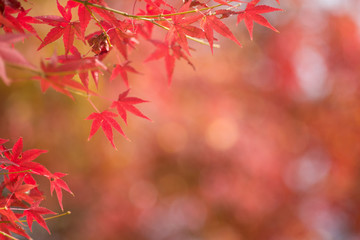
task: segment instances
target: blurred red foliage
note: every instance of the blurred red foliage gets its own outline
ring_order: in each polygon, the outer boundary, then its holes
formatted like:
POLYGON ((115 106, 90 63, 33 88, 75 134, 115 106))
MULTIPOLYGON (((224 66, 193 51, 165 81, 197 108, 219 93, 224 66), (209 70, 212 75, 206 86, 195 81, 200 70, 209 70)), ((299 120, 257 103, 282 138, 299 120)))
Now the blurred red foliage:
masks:
MULTIPOLYGON (((53 159, 51 168, 71 173, 67 179, 77 198, 63 200, 73 214, 60 223, 48 223, 55 239, 183 240, 226 240, 345 239, 354 240, 360 238, 360 188, 356 185, 360 180, 360 148, 359 144, 360 124, 359 71, 360 57, 359 5, 356 0, 340 1, 289 0, 280 4, 287 11, 270 19, 280 33, 254 28, 254 42, 240 39, 244 46, 242 49, 226 44, 219 50, 214 49, 214 57, 209 57, 209 48, 199 49, 193 55, 194 71, 183 62, 174 73, 172 86, 166 86, 167 76, 156 64, 142 67, 146 80, 139 74, 129 75, 139 92, 145 92, 144 99, 152 100, 150 105, 138 107, 155 122, 149 123, 131 116, 126 134, 133 142, 116 139, 117 153, 100 136, 94 135, 92 142, 84 143, 90 124, 82 122, 89 110, 85 102, 79 99, 76 105, 51 92, 39 97, 33 84, 19 82, 10 88, 0 88, 0 132, 7 136, 29 136, 30 144, 53 150, 49 154, 53 159), (72 129, 65 134, 63 129, 72 129), (13 119, 20 112, 21 117, 13 119)), ((103 85, 106 92, 114 97, 119 91, 118 87, 103 85)), ((40 231, 35 239, 47 239, 49 235, 40 231)), ((115 1, 111 4, 119 9, 122 3, 115 1)), ((245 29, 239 27, 236 35, 245 29)))

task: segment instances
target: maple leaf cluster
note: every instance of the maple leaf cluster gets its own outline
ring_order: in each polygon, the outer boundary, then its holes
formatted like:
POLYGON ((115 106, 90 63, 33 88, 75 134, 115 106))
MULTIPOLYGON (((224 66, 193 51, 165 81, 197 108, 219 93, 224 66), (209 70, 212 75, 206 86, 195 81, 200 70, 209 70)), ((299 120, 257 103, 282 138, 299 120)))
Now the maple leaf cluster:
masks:
MULTIPOLYGON (((129 74, 136 74, 140 73, 131 65, 130 52, 137 49, 137 45, 143 42, 150 42, 154 47, 152 53, 144 58, 144 62, 163 59, 168 83, 172 81, 176 61, 183 59, 194 68, 191 59, 191 51, 195 49, 189 45, 189 41, 209 46, 212 53, 217 39, 213 33, 219 34, 242 46, 224 20, 233 16, 237 16, 237 24, 244 20, 251 39, 253 38, 253 28, 254 22, 276 31, 262 14, 282 10, 271 6, 259 4, 259 0, 244 1, 238 0, 216 0, 205 2, 194 0, 171 4, 164 0, 145 0, 140 2, 138 8, 131 14, 109 7, 104 0, 67 0, 62 4, 56 0, 58 15, 31 16, 31 9, 26 9, 24 2, 16 0, 0 0, 0 26, 4 33, 0 37, 0 77, 7 86, 13 81, 7 74, 6 67, 29 70, 33 75, 31 79, 39 82, 42 92, 52 89, 73 99, 73 94, 84 96, 95 111, 85 119, 92 120, 89 139, 101 128, 112 146, 116 149, 113 137, 113 128, 127 139, 119 121, 128 124, 128 113, 149 120, 135 105, 148 102, 140 98, 128 96, 130 91, 129 74), (32 35, 41 40, 37 49, 39 51, 61 38, 64 48, 60 56, 56 53, 44 59, 37 66, 29 62, 13 45, 24 40, 32 35), (98 93, 99 76, 106 72, 110 74, 109 82, 120 77, 123 81, 125 89, 119 93, 117 99, 113 100, 98 93), (35 28, 40 24, 47 25, 49 29, 43 39, 35 28), (106 109, 101 110, 92 102, 95 97, 101 101, 108 101, 106 109), (106 57, 114 51, 119 61, 115 64, 109 64, 106 57), (163 39, 157 39, 153 33, 156 28, 163 33, 163 39)), ((0 211, 3 220, 0 226, 0 233, 8 234, 11 232, 28 237, 22 227, 20 218, 24 217, 30 227, 34 218, 42 226, 48 230, 42 215, 55 213, 38 206, 44 197, 37 187, 33 174, 45 176, 50 180, 51 192, 55 190, 62 210, 62 190, 72 193, 62 178, 66 174, 58 173, 50 173, 44 166, 32 161, 45 151, 39 150, 30 150, 22 152, 22 138, 10 149, 4 147, 5 140, 0 139, 0 160, 5 174, 1 187, 9 193, 2 196, 0 211)))
POLYGON ((123 119, 126 125, 126 111, 130 112, 141 118, 150 119, 132 105, 147 102, 135 97, 125 98, 129 91, 129 73, 135 74, 140 73, 130 65, 129 50, 133 50, 142 41, 149 41, 155 49, 144 61, 164 59, 168 82, 172 80, 176 61, 182 59, 194 67, 190 60, 192 49, 189 45, 189 40, 208 45, 213 53, 215 37, 214 32, 228 38, 241 46, 241 44, 223 20, 232 16, 237 16, 237 24, 243 20, 252 40, 253 37, 253 21, 273 30, 277 31, 261 14, 282 10, 266 5, 259 5, 259 0, 253 0, 248 2, 237 0, 232 1, 214 0, 214 5, 197 1, 185 1, 179 9, 164 0, 145 0, 142 6, 138 9, 136 14, 130 14, 111 8, 102 0, 68 0, 64 6, 57 0, 56 5, 61 16, 47 15, 33 17, 28 15, 30 9, 25 10, 18 1, 0 1, 1 10, 0 21, 6 33, 19 32, 15 34, 8 34, 0 40, 3 47, 0 51, 0 76, 7 85, 12 81, 6 76, 4 61, 27 68, 31 68, 36 74, 31 79, 39 81, 43 92, 51 88, 72 98, 72 93, 82 93, 86 95, 90 103, 96 111, 88 116, 87 120, 93 120, 89 140, 101 126, 109 141, 114 147, 112 128, 126 137, 116 117, 123 119), (62 37, 64 49, 64 56, 55 54, 51 57, 42 61, 38 68, 27 62, 25 58, 10 46, 15 42, 26 38, 21 34, 27 31, 41 39, 34 28, 34 24, 44 24, 51 27, 49 31, 41 41, 38 50, 43 48, 62 37), (90 89, 89 81, 91 76, 97 89, 99 77, 104 72, 111 72, 110 82, 120 76, 127 90, 119 94, 118 100, 110 102, 108 109, 100 111, 89 98, 94 97, 101 97, 95 89, 90 89), (106 64, 106 56, 113 51, 118 51, 119 63, 111 65, 106 64), (154 39, 153 34, 155 27, 165 30, 164 40, 154 39), (88 52, 84 53, 79 52, 78 44, 87 46, 88 52), (99 30, 88 33, 90 23, 94 24, 99 30), (77 11, 78 18, 73 17, 73 10, 77 11), (110 108, 116 108, 119 113, 111 112, 110 108))
POLYGON ((33 221, 36 221, 50 233, 43 215, 53 214, 57 214, 39 205, 44 199, 44 194, 39 189, 36 181, 34 175, 44 176, 49 180, 50 184, 51 194, 55 190, 57 195, 59 204, 63 211, 62 198, 62 190, 72 193, 65 181, 61 179, 67 174, 59 173, 52 173, 42 165, 34 160, 47 151, 38 149, 34 149, 23 151, 23 141, 20 137, 12 148, 6 148, 4 144, 9 140, 0 139, 0 173, 3 177, 0 187, 1 192, 0 199, 0 239, 9 239, 6 235, 10 235, 12 232, 30 239, 29 235, 25 231, 22 224, 26 221, 31 231, 33 221))

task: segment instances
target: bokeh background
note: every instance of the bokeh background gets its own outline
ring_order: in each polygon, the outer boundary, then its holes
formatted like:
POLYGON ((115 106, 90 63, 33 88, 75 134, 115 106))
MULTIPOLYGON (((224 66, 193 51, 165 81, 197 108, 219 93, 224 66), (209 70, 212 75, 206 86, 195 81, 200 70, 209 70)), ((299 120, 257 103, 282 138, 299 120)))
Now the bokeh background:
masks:
MULTIPOLYGON (((360 52, 360 2, 355 0, 281 0, 281 6, 285 11, 265 15, 280 32, 279 34, 255 24, 254 41, 250 41, 243 23, 235 26, 235 19, 229 20, 229 25, 244 47, 240 48, 229 40, 220 37, 221 48, 215 50, 212 57, 208 47, 190 43, 195 50, 191 59, 196 68, 195 72, 186 62, 177 62, 172 84, 168 86, 163 60, 145 64, 141 62, 153 51, 152 46, 140 38, 141 45, 132 54, 132 64, 142 75, 130 74, 131 95, 152 101, 138 106, 153 122, 129 115, 128 126, 122 125, 131 142, 115 133, 115 142, 119 151, 114 150, 100 131, 87 143, 91 122, 83 120, 93 111, 84 97, 76 97, 74 101, 53 91, 42 94, 38 82, 27 81, 29 73, 8 69, 10 75, 19 80, 8 88, 0 82, 0 137, 10 139, 12 143, 22 135, 26 149, 37 148, 50 150, 38 160, 53 172, 65 172, 70 174, 65 178, 75 195, 64 194, 64 207, 73 214, 57 219, 48 221, 51 235, 34 223, 33 239, 180 240, 360 240, 360 52)), ((34 55, 34 50, 40 44, 36 38, 30 38, 26 44, 17 44, 27 58, 37 65, 40 59, 51 55, 55 48, 60 55, 63 50, 59 41, 34 55)), ((115 96, 126 89, 121 79, 117 79, 110 85, 103 81, 100 88, 104 95, 115 96)), ((55 211, 61 212, 55 197, 50 197, 48 182, 44 179, 39 179, 41 189, 47 193, 45 206, 55 211)), ((57 14, 55 1, 43 1, 41 9, 33 2, 33 15, 42 15, 43 9, 48 9, 48 14, 57 14)), ((131 11, 133 1, 108 1, 110 6, 131 11)), ((44 37, 49 28, 40 25, 40 36, 44 37)), ((101 108, 107 105, 95 99, 95 103, 101 108)))

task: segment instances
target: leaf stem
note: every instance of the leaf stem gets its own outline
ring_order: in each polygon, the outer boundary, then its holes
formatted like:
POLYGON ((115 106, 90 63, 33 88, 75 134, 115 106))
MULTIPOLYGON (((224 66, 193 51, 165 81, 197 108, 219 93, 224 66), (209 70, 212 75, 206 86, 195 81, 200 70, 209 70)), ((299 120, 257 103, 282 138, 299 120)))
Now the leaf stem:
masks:
POLYGON ((187 14, 194 13, 196 12, 209 10, 218 7, 223 6, 223 4, 220 4, 209 7, 198 9, 181 12, 173 13, 169 14, 149 15, 135 15, 131 14, 121 11, 94 3, 90 3, 86 1, 82 0, 72 0, 72 1, 80 3, 86 5, 84 6, 90 5, 90 6, 109 11, 126 17, 144 20, 146 20, 142 18, 161 18, 187 14))
POLYGON ((48 71, 46 72, 33 69, 20 65, 13 64, 9 63, 6 64, 9 66, 18 69, 29 71, 35 73, 36 75, 43 76, 64 76, 71 75, 94 70, 98 70, 98 68, 91 68, 79 70, 73 71, 48 71))
MULTIPOLYGON (((57 214, 57 215, 45 218, 43 219, 45 220, 49 220, 53 219, 67 215, 70 215, 71 213, 71 211, 67 211, 67 212, 61 214, 57 214)), ((25 223, 28 221, 24 219, 22 220, 18 220, 17 222, 25 223)), ((10 221, 0 221, 0 223, 10 223, 10 221)))
POLYGON ((43 219, 45 220, 49 220, 64 216, 72 214, 71 213, 71 211, 67 211, 67 212, 53 216, 45 218, 43 219))
POLYGON ((1 150, 0 154, 1 153, 2 155, 2 153, 12 151, 12 148, 8 148, 10 149, 1 150))
POLYGON ((18 69, 24 70, 37 74, 41 74, 42 72, 38 70, 34 69, 21 65, 14 64, 7 62, 6 64, 10 67, 18 69))
MULTIPOLYGON (((87 5, 94 7, 112 12, 126 17, 141 20, 150 22, 157 26, 162 28, 166 30, 170 29, 160 24, 155 22, 155 20, 157 21, 166 20, 162 18, 168 17, 193 13, 201 11, 204 11, 212 9, 218 7, 223 6, 223 4, 220 4, 205 8, 186 11, 184 12, 180 12, 168 14, 152 15, 134 15, 111 8, 100 5, 99 4, 91 3, 81 0, 72 0, 74 1, 85 5, 88 9, 87 5), (148 19, 150 18, 155 18, 153 19, 148 19)), ((197 38, 186 35, 185 34, 186 38, 187 38, 194 41, 204 45, 210 46, 210 44, 209 43, 197 38)), ((219 45, 215 44, 214 43, 213 47, 217 48, 221 47, 219 45)), ((97 21, 95 17, 94 19, 97 21)), ((107 37, 108 39, 108 35, 106 35, 107 37)))
POLYGON ((74 90, 74 89, 66 87, 66 91, 67 90, 70 92, 83 97, 89 97, 89 92, 86 94, 82 92, 74 90))
POLYGON ((12 236, 2 231, 0 231, 0 234, 9 238, 10 239, 15 240, 19 240, 19 239, 12 236))
POLYGON ((13 172, 0 172, 0 175, 12 174, 23 173, 28 172, 32 172, 32 170, 30 169, 21 171, 13 172))
MULTIPOLYGON (((187 38, 194 41, 204 45, 210 46, 210 44, 209 43, 198 38, 192 37, 188 35, 185 35, 186 37, 187 38)), ((155 25, 160 27, 166 30, 169 30, 169 28, 155 22, 156 21, 151 20, 151 22, 155 25)), ((213 44, 213 47, 218 48, 220 48, 220 45, 216 44, 213 44)))
POLYGON ((90 95, 87 99, 94 109, 99 113, 100 113, 100 112, 93 102, 91 101, 90 97, 90 95))
POLYGON ((95 68, 82 69, 74 71, 52 71, 40 72, 46 76, 64 76, 73 75, 81 73, 86 72, 93 70, 98 70, 98 68, 97 68, 93 67, 95 68))

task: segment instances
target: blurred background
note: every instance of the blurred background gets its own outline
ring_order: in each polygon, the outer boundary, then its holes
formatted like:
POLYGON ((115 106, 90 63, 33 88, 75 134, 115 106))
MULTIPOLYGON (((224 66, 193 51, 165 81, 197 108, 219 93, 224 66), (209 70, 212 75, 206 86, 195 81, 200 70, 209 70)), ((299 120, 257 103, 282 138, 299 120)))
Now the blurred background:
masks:
MULTIPOLYGON (((255 23, 254 41, 250 41, 243 22, 236 26, 234 17, 227 23, 244 47, 240 48, 229 40, 219 37, 221 46, 212 56, 209 48, 195 43, 189 43, 194 49, 191 60, 196 68, 195 72, 185 61, 177 62, 172 84, 168 86, 163 60, 143 64, 143 60, 155 49, 140 38, 141 45, 131 55, 132 64, 141 74, 129 74, 130 95, 151 101, 137 106, 152 122, 130 115, 127 126, 121 125, 131 142, 116 133, 114 138, 118 151, 114 150, 101 130, 87 143, 91 122, 83 120, 94 111, 84 98, 75 97, 75 102, 65 96, 52 91, 42 94, 38 82, 27 81, 27 74, 9 69, 9 74, 25 81, 17 81, 9 88, 0 83, 0 137, 10 139, 13 144, 21 135, 24 139, 24 149, 40 148, 50 150, 38 160, 53 172, 64 172, 70 174, 65 178, 76 197, 64 193, 64 209, 72 211, 71 215, 48 221, 51 235, 34 223, 32 237, 36 239, 173 240, 360 240, 360 86, 360 2, 355 0, 281 0, 282 12, 267 14, 267 18, 281 33, 276 33, 255 23)), ((30 38, 27 44, 34 44, 34 49, 22 44, 15 45, 36 65, 42 57, 50 57, 56 47, 59 54, 63 52, 61 40, 34 55, 33 51, 40 43, 36 38, 30 38)), ((100 88, 104 95, 116 97, 127 88, 118 77, 111 85, 103 81, 100 88)), ((48 194, 44 205, 57 212, 61 212, 55 196, 50 197, 48 181, 39 178, 40 188, 48 194)), ((54 1, 44 1, 41 9, 33 5, 32 15, 42 15, 42 9, 53 9, 46 14, 58 15, 54 1)), ((107 1, 111 7, 131 11, 133 1, 107 1)), ((44 37, 50 27, 40 26, 40 36, 44 37)), ((108 104, 94 99, 98 107, 104 109, 108 104)), ((276 1, 263 1, 275 7, 276 1)), ((111 74, 105 73, 104 78, 108 78, 111 74)))

